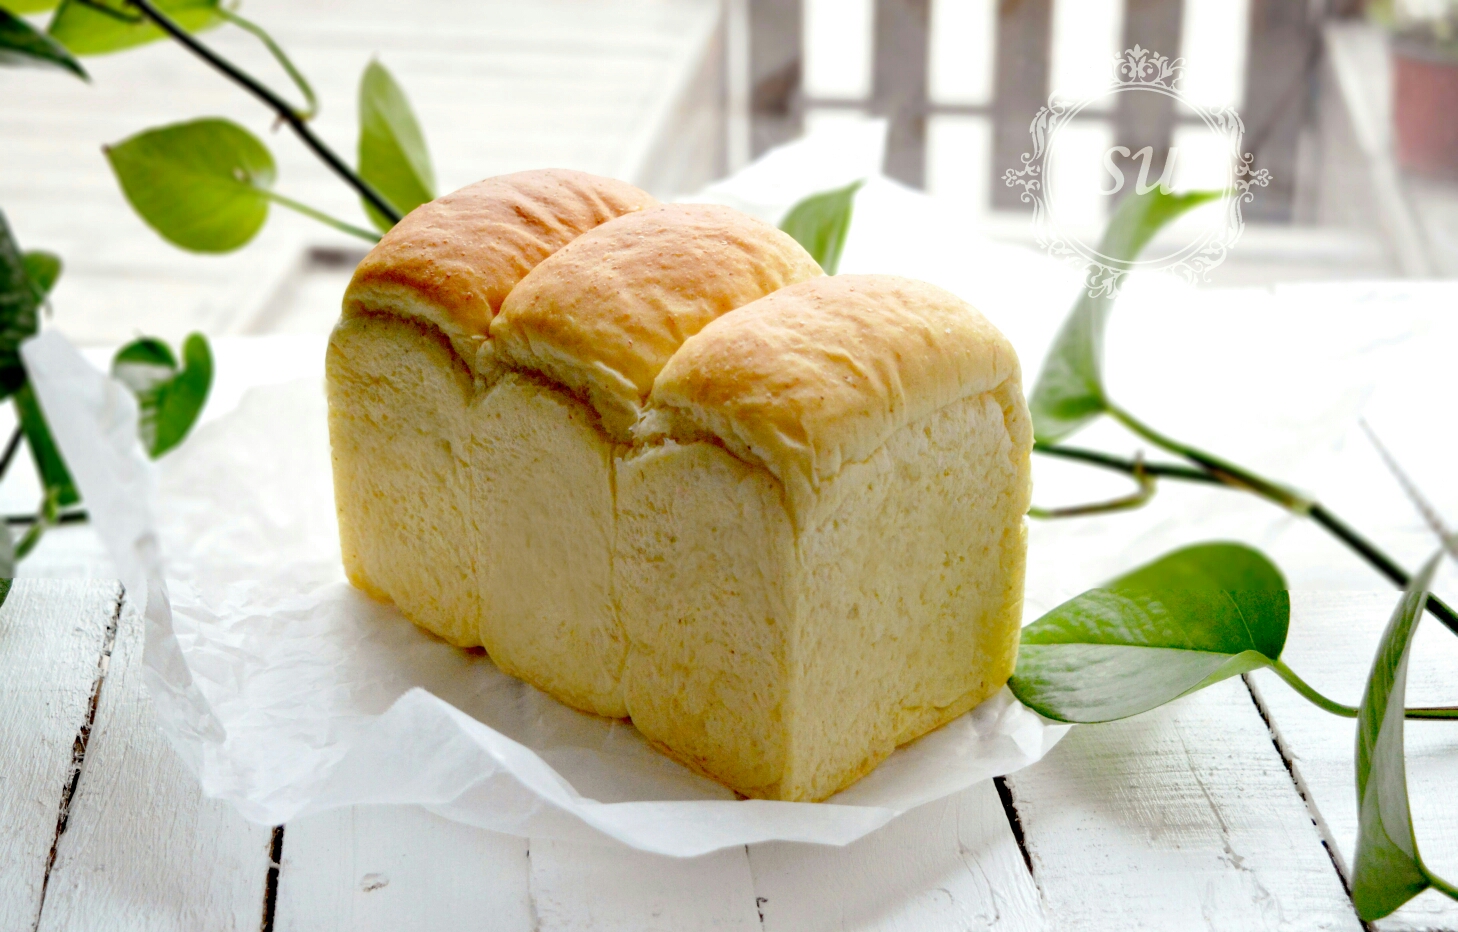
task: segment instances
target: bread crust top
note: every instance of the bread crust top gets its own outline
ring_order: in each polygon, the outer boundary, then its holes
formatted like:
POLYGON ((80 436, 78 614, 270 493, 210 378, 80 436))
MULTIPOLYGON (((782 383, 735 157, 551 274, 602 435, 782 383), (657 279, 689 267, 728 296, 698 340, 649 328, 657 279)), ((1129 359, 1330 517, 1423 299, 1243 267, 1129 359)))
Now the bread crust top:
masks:
POLYGON ((469 364, 473 361, 475 347, 486 338, 491 321, 510 292, 539 263, 582 234, 611 219, 657 203, 650 194, 623 182, 572 170, 550 169, 519 172, 482 180, 419 206, 387 232, 356 269, 344 298, 344 310, 384 312, 426 319, 448 335, 469 364))
POLYGON ((1017 405, 1023 405, 1018 359, 1007 339, 971 306, 934 285, 894 276, 824 275, 811 256, 787 234, 730 208, 704 204, 658 205, 650 195, 622 182, 568 170, 540 170, 489 178, 419 207, 391 229, 358 267, 345 295, 344 312, 386 313, 421 319, 438 327, 477 372, 504 365, 537 373, 588 399, 612 439, 628 444, 715 439, 740 458, 766 467, 796 500, 838 475, 844 464, 867 459, 895 430, 948 404, 1013 381, 1017 405))
POLYGON ((844 464, 868 459, 897 429, 958 400, 992 390, 1014 379, 1014 404, 1022 405, 1019 362, 1010 342, 976 310, 957 297, 930 284, 892 276, 837 275, 791 285, 713 321, 685 343, 657 376, 650 396, 649 411, 634 433, 640 441, 716 439, 740 458, 763 465, 797 498, 838 475, 844 464))
POLYGON ((625 443, 660 370, 685 341, 715 319, 787 285, 823 275, 817 263, 792 237, 769 225, 730 208, 708 204, 666 204, 619 217, 589 231, 541 262, 509 295, 489 328, 498 360, 515 367, 538 372, 589 398, 609 434, 625 443))

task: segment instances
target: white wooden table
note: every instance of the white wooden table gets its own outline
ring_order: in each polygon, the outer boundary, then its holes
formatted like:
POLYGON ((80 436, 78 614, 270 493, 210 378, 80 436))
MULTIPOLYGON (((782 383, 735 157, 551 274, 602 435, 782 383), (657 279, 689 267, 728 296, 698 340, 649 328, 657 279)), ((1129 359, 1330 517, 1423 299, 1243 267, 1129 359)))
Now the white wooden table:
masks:
MULTIPOLYGON (((412 807, 360 807, 307 818, 274 830, 246 822, 225 804, 205 799, 156 729, 141 673, 141 618, 115 583, 22 579, 0 616, 0 927, 7 929, 540 929, 1360 929, 1339 873, 1351 850, 1350 727, 1311 710, 1272 680, 1234 681, 1124 724, 1076 729, 1041 765, 917 810, 845 849, 786 844, 750 845, 687 861, 664 860, 625 849, 506 837, 454 824, 412 807)), ((1352 647, 1369 650, 1392 600, 1387 593, 1297 594, 1297 657, 1349 685, 1355 664, 1336 663, 1352 647), (1315 613, 1337 623, 1318 631, 1298 623, 1315 613)), ((1458 908, 1427 894, 1380 929, 1458 928, 1458 908)), ((1458 758, 1452 736, 1416 727, 1408 740, 1413 754, 1458 758)), ((1418 648, 1458 661, 1451 637, 1430 628, 1418 648)), ((1412 682, 1414 698, 1438 696, 1441 663, 1412 682)))

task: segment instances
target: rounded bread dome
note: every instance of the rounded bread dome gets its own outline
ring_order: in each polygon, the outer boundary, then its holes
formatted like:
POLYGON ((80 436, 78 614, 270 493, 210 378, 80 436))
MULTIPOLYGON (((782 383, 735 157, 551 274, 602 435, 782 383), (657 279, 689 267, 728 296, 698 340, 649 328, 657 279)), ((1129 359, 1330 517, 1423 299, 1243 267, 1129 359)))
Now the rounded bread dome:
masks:
POLYGON ((707 204, 666 204, 625 215, 587 232, 539 264, 507 297, 489 330, 499 361, 541 373, 589 399, 609 433, 625 441, 660 370, 684 342, 717 318, 779 289, 823 274, 813 258, 788 234, 729 207, 707 204))
POLYGON ((469 363, 474 358, 474 346, 486 338, 490 322, 511 290, 539 263, 582 234, 611 219, 657 203, 648 193, 623 182, 572 170, 548 169, 505 174, 475 183, 419 206, 391 228, 358 266, 344 297, 344 311, 382 311, 428 320, 448 336, 469 363))
POLYGON ((715 438, 743 460, 760 463, 789 488, 812 488, 839 473, 844 463, 866 459, 897 429, 957 400, 987 391, 1020 376, 1018 360, 1010 342, 975 309, 949 292, 924 282, 884 275, 837 275, 794 284, 719 318, 686 341, 658 375, 651 394, 649 414, 635 432, 639 440, 715 438))

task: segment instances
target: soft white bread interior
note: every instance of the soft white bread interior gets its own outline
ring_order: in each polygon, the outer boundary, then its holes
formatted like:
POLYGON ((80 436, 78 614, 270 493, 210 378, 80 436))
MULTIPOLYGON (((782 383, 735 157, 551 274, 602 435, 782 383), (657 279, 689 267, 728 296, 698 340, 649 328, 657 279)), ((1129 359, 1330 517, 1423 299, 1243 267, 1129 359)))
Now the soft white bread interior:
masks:
POLYGON ((613 550, 616 533, 615 471, 658 372, 683 342, 713 320, 782 287, 823 274, 812 258, 788 234, 722 206, 677 204, 648 208, 602 224, 544 260, 510 292, 489 330, 502 378, 472 413, 472 433, 492 439, 473 453, 474 468, 491 480, 477 487, 479 514, 490 516, 494 556, 479 567, 482 603, 481 642, 500 667, 581 709, 607 716, 627 717, 621 680, 627 647, 613 586, 613 550))
POLYGON ((491 439, 473 433, 470 412, 497 379, 489 339, 490 322, 511 290, 546 257, 601 223, 656 203, 649 195, 628 184, 573 171, 547 170, 491 178, 420 206, 389 231, 358 267, 344 297, 343 315, 329 342, 326 369, 336 501, 345 569, 353 583, 377 598, 395 603, 409 620, 460 646, 479 646, 480 615, 479 568, 492 552, 489 524, 479 513, 480 487, 490 479, 472 466, 474 451, 491 439))
POLYGON ((619 466, 615 588, 630 645, 624 676, 627 708, 637 728, 668 753, 747 796, 791 800, 821 800, 866 774, 892 750, 964 712, 1001 687, 1013 669, 1021 611, 1032 435, 1015 354, 1005 338, 965 302, 929 285, 888 276, 837 276, 793 285, 713 321, 684 343, 659 374, 636 432, 640 445, 619 466))
POLYGON ((409 620, 459 646, 478 646, 479 608, 472 584, 477 555, 470 544, 471 475, 461 465, 458 442, 474 392, 474 375, 437 328, 416 318, 358 313, 343 315, 331 335, 326 356, 326 380, 336 505, 344 566, 350 582, 378 600, 394 603, 409 620))

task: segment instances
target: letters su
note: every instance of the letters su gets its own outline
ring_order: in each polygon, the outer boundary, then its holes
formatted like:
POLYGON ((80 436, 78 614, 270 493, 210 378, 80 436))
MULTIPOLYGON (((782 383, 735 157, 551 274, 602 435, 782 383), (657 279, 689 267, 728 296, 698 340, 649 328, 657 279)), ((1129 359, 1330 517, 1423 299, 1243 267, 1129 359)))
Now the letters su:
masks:
MULTIPOLYGON (((1136 152, 1131 156, 1141 160, 1135 190, 1138 195, 1145 195, 1157 186, 1163 194, 1171 194, 1178 147, 1170 147, 1161 176, 1156 185, 1149 185, 1148 179, 1153 153, 1153 146, 1146 146, 1136 152)), ((1130 150, 1123 146, 1114 146, 1105 153, 1103 161, 1104 167, 1115 183, 1108 189, 1100 189, 1100 194, 1113 195, 1122 189, 1125 183, 1124 173, 1114 161, 1115 152, 1126 158, 1131 158, 1130 150)))

